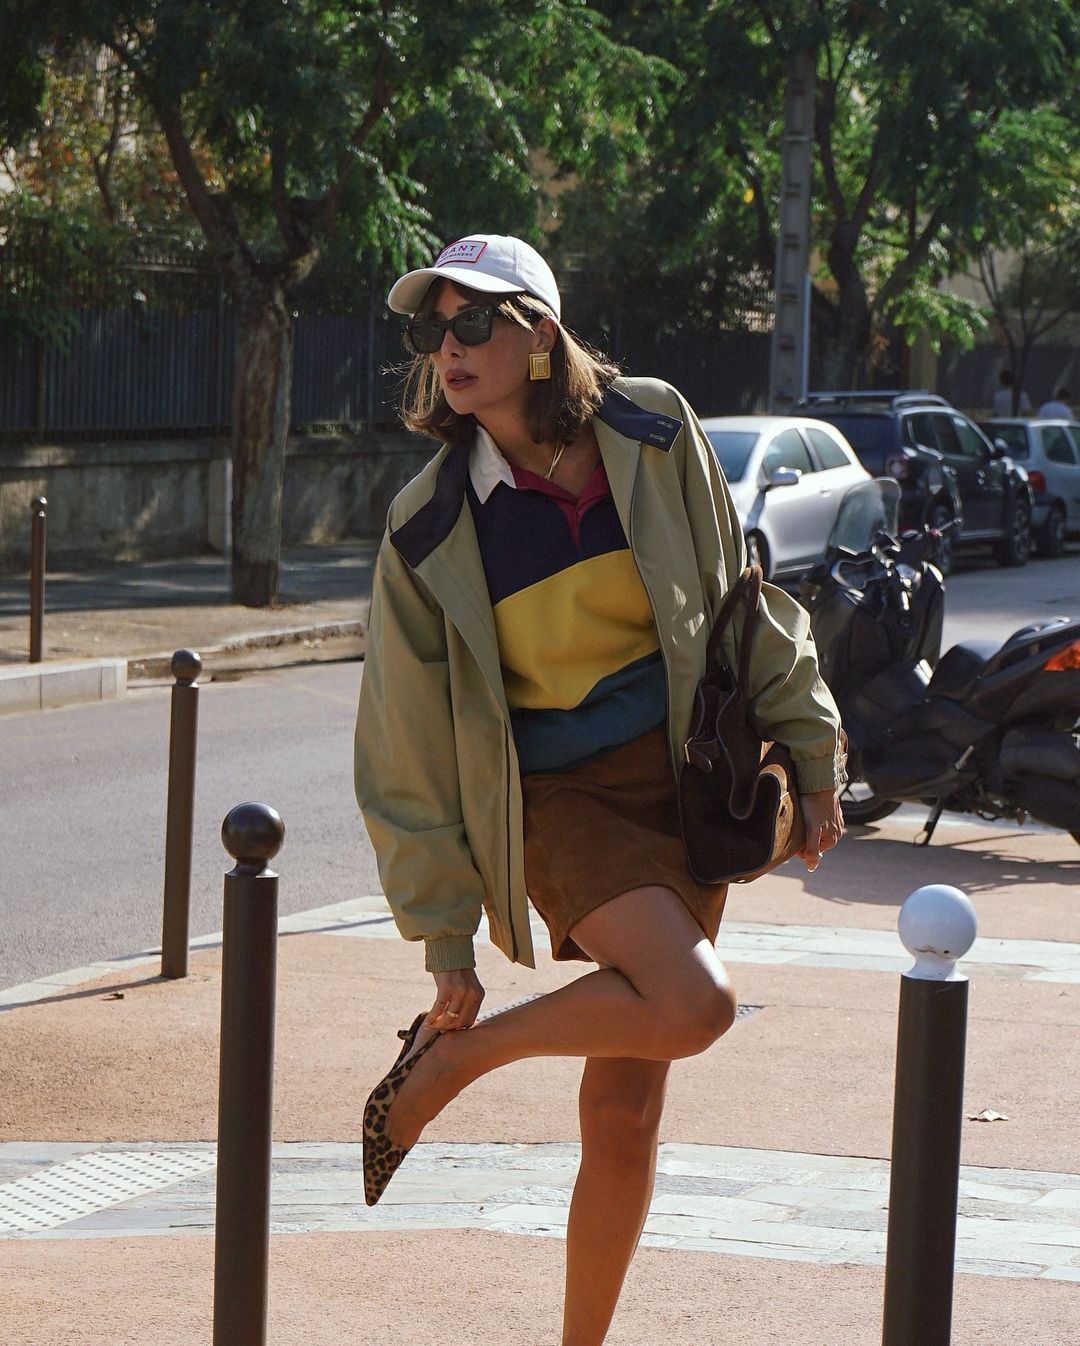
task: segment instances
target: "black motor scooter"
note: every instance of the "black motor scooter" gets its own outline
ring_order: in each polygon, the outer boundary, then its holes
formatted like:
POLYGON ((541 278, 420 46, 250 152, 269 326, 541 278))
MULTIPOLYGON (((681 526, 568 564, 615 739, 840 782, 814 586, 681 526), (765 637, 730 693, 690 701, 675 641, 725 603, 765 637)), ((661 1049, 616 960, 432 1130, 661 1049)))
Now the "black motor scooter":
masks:
POLYGON ((943 810, 1022 821, 1028 816, 1067 831, 1080 843, 1080 620, 1059 616, 1024 627, 1003 643, 975 639, 955 645, 940 658, 945 583, 931 562, 938 536, 926 529, 894 537, 899 495, 894 482, 877 479, 854 488, 844 497, 825 561, 808 573, 800 585, 800 598, 809 610, 823 675, 838 703, 849 740, 849 783, 841 801, 846 821, 864 824, 887 816, 905 800, 926 803, 931 810, 918 843, 928 844, 943 810))

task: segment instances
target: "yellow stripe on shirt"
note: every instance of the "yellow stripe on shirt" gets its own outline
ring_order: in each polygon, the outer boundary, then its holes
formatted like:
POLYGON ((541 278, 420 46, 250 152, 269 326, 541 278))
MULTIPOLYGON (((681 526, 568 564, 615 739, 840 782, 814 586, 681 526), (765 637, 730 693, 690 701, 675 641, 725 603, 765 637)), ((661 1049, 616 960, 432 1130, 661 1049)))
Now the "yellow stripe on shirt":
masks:
POLYGON ((570 709, 580 704, 598 682, 659 648, 652 609, 630 550, 622 549, 586 559, 500 601, 493 609, 508 703, 511 708, 570 709))

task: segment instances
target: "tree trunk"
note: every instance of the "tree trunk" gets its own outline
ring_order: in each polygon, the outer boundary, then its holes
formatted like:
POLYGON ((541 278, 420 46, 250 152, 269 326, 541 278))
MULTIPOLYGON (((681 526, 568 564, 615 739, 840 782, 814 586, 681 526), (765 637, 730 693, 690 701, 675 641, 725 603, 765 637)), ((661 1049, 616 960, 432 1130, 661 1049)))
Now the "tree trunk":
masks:
POLYGON ((273 605, 278 598, 284 464, 291 409, 292 325, 282 286, 256 280, 238 299, 232 418, 233 494, 232 506, 232 590, 235 601, 255 608, 273 605))
POLYGON ((865 286, 853 256, 853 246, 843 237, 849 226, 842 222, 833 236, 828 255, 829 265, 838 287, 837 301, 831 305, 830 333, 825 349, 820 355, 821 387, 836 390, 853 390, 860 386, 862 372, 869 363, 871 328, 871 315, 865 286))

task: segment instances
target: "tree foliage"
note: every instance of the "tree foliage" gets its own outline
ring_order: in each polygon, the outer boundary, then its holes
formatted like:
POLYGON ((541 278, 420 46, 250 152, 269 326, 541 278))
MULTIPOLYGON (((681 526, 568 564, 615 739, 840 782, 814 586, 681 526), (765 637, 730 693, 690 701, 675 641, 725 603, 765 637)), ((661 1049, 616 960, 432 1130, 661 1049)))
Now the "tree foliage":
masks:
POLYGON ((1014 190, 1002 196, 994 229, 977 249, 968 271, 980 284, 1019 387, 1025 387, 1031 352, 1039 342, 1069 323, 1080 310, 1080 146, 1077 142, 1074 118, 1061 108, 1044 108, 1032 118, 1031 134, 1023 135, 1023 148, 1027 155, 1025 170, 1014 190))
POLYGON ((950 295, 940 283, 963 268, 979 248, 1004 238, 1015 203, 1030 218, 1044 214, 1069 169, 1069 158, 1046 155, 1048 124, 1076 125, 1080 10, 1074 0, 974 0, 942 6, 939 0, 770 0, 679 0, 661 7, 604 0, 627 39, 678 68, 680 85, 665 119, 653 129, 649 157, 617 200, 596 185, 567 202, 568 230, 579 249, 599 222, 609 231, 596 251, 619 274, 672 280, 677 308, 719 321, 735 274, 772 273, 779 187, 781 120, 786 61, 797 51, 813 47, 818 53, 813 211, 815 377, 832 387, 869 379, 886 330, 968 340, 983 321, 976 306, 950 295))
POLYGON ((444 8, 358 0, 10 0, 0 13, 0 126, 34 131, 37 162, 20 185, 35 199, 67 208, 69 190, 100 198, 105 216, 180 232, 194 218, 240 303, 280 304, 326 255, 364 275, 413 265, 441 241, 479 227, 538 237, 545 226, 572 283, 606 303, 612 323, 731 325, 754 305, 747 293, 771 277, 775 248, 785 67, 792 53, 812 46, 818 54, 813 221, 815 379, 840 385, 870 379, 889 332, 968 340, 982 320, 976 306, 951 296, 942 282, 997 246, 1049 248, 1074 173, 1080 4, 1067 0, 723 0, 482 0, 444 8))
MULTIPOLYGON (((1041 140, 1041 110, 1056 104, 1064 110, 1077 93, 1077 6, 1055 0, 987 0, 943 6, 920 0, 874 4, 821 4, 819 87, 816 137, 822 187, 817 225, 825 260, 820 286, 833 354, 825 379, 856 373, 874 330, 890 319, 913 330, 948 328, 957 316, 956 305, 938 294, 939 281, 959 271, 978 245, 1000 233, 1001 202, 1017 189, 1041 140), (931 304, 911 302, 921 292, 931 304)), ((1019 189, 1032 201, 1037 193, 1026 184, 1019 189)))
POLYGON ((288 424, 291 361, 290 298, 327 250, 396 269, 427 258, 437 242, 457 229, 510 228, 536 235, 539 191, 531 150, 543 149, 560 172, 612 172, 636 149, 661 102, 663 71, 659 63, 612 39, 601 16, 581 0, 471 0, 468 6, 423 6, 379 0, 8 0, 0 24, 0 126, 9 141, 45 130, 51 62, 81 51, 108 53, 120 81, 152 115, 182 192, 238 314, 233 417, 234 503, 234 591, 244 602, 271 603, 276 593, 284 445, 288 424))

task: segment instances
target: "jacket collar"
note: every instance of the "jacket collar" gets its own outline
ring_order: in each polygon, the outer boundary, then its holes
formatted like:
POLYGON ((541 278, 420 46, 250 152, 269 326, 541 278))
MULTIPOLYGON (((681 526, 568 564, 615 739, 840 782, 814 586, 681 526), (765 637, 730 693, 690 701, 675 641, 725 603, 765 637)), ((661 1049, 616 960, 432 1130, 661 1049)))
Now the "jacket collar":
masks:
MULTIPOLYGON (((621 521, 629 536, 629 510, 641 445, 647 444, 665 452, 669 451, 682 427, 682 422, 674 417, 642 408, 617 389, 609 387, 592 421, 621 521)), ((414 569, 448 538, 463 509, 471 452, 467 445, 450 445, 437 469, 435 489, 430 499, 400 527, 392 531, 389 540, 406 562, 414 569)))

